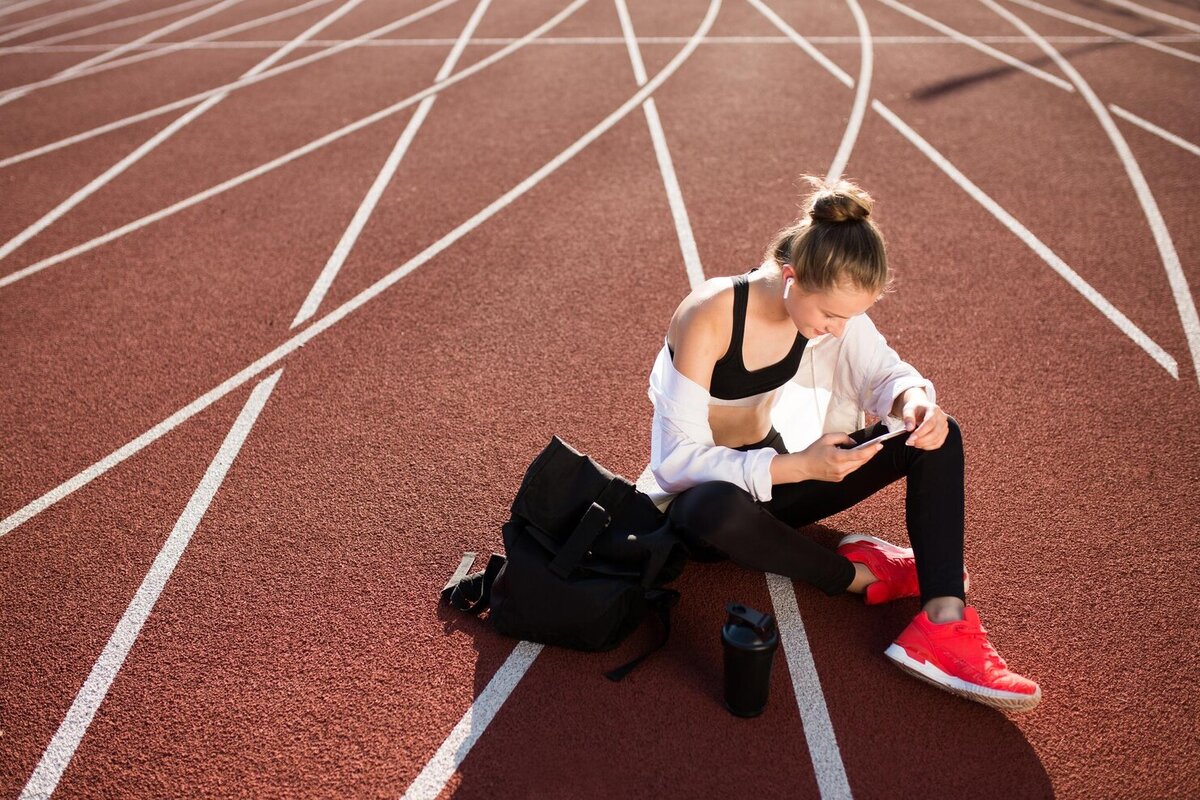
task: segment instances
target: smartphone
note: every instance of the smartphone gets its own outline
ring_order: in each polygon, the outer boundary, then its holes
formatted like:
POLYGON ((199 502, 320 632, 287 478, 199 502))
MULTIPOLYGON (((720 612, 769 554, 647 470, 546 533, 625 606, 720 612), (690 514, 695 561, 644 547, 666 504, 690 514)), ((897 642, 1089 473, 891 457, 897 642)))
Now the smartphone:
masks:
POLYGON ((851 450, 860 450, 874 444, 883 442, 890 439, 903 435, 912 433, 904 428, 887 433, 864 442, 856 446, 847 448, 851 450))

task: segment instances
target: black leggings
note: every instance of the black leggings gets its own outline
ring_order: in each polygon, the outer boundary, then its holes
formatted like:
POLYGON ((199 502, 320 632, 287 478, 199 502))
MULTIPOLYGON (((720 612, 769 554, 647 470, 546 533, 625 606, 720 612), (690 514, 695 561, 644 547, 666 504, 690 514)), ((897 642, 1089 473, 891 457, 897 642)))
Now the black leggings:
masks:
MULTIPOLYGON (((796 529, 847 509, 900 478, 907 475, 906 524, 915 556, 923 603, 932 597, 951 596, 963 598, 964 468, 961 432, 955 420, 949 419, 949 434, 940 449, 928 451, 905 446, 903 436, 886 441, 878 455, 839 482, 810 480, 773 486, 772 500, 761 504, 742 488, 724 481, 707 482, 687 489, 675 498, 668 510, 670 520, 695 559, 706 560, 730 559, 745 567, 803 580, 831 595, 844 592, 855 576, 853 564, 846 558, 799 533, 796 529)), ((764 441, 736 448, 741 451, 769 447, 784 455, 787 451, 780 435, 773 427, 764 441)), ((878 425, 849 434, 857 443, 886 432, 886 426, 878 425)))

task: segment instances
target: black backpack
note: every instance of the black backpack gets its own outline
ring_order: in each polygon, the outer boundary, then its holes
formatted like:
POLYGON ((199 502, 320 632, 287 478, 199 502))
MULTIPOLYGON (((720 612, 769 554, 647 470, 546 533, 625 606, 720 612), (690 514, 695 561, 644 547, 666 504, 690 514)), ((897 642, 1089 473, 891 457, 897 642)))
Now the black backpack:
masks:
POLYGON ((485 570, 468 576, 475 553, 467 553, 442 592, 443 601, 474 614, 490 607, 489 618, 499 632, 512 637, 588 651, 607 651, 619 645, 652 610, 661 620, 664 632, 659 642, 629 663, 605 674, 612 680, 619 680, 668 640, 670 608, 678 601, 679 593, 662 587, 680 575, 687 556, 661 511, 626 479, 615 475, 555 436, 529 466, 511 508, 511 517, 502 530, 506 556, 492 555, 485 570))

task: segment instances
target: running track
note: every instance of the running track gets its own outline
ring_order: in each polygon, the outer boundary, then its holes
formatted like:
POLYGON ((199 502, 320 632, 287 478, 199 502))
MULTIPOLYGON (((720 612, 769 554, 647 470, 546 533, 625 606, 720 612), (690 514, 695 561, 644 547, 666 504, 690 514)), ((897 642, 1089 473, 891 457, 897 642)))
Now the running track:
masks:
MULTIPOLYGON (((340 797, 1200 797, 1197 564, 1200 343, 1194 300, 1199 290, 1200 8, 1171 0, 624 1, 602 0, 370 0, 315 3, 28 0, 0 3, 0 664, 0 795, 340 797), (527 462, 554 433, 633 479, 649 459, 646 377, 673 308, 697 280, 745 271, 796 207, 802 171, 848 175, 874 194, 899 286, 871 315, 899 351, 930 377, 966 432, 971 596, 1007 661, 1041 682, 1046 698, 1034 713, 1010 717, 932 690, 893 669, 881 652, 917 609, 914 601, 876 609, 726 565, 689 565, 670 645, 621 685, 599 676, 643 643, 600 656, 520 645, 434 603, 462 551, 500 549, 500 524, 527 462), (749 722, 719 706, 722 606, 733 599, 776 612, 792 631, 776 662, 769 710, 749 722), (402 106, 292 158, 279 158, 396 103, 402 106), (86 137, 79 135, 191 96, 190 102, 86 137)), ((904 540, 899 486, 807 533, 829 543, 852 529, 904 540)))

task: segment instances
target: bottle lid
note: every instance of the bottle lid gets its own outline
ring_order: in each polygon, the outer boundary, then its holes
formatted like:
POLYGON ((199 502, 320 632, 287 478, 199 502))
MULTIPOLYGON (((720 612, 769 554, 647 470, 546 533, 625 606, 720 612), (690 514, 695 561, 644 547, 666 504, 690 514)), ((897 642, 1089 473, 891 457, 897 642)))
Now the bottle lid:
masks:
POLYGON ((728 617, 722 632, 723 638, 731 643, 743 648, 757 649, 772 646, 777 638, 775 620, 771 614, 760 612, 743 604, 731 603, 726 606, 728 617))

